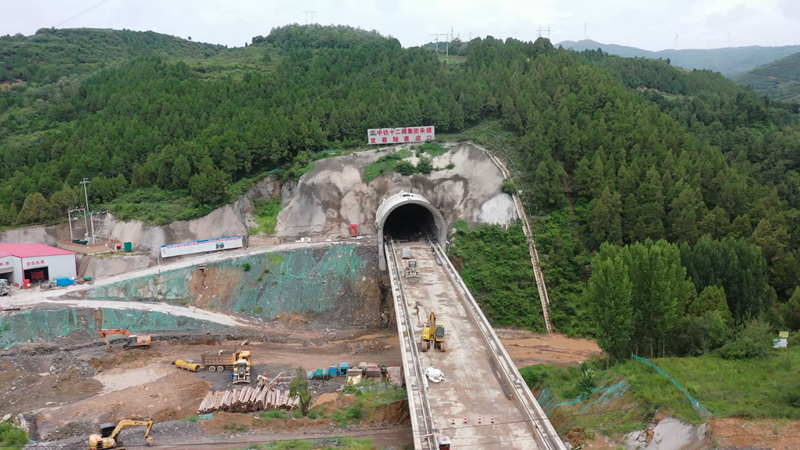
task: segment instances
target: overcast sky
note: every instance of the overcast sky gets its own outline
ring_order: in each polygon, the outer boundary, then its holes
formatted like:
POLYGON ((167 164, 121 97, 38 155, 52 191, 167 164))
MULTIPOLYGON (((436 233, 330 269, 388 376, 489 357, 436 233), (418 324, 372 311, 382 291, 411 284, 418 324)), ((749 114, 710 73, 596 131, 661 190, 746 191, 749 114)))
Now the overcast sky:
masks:
POLYGON ((17 1, 3 0, 0 35, 22 33, 28 36, 40 28, 52 27, 91 7, 95 8, 63 24, 60 28, 86 27, 141 30, 151 30, 204 42, 241 46, 255 35, 267 35, 271 28, 291 23, 306 23, 306 11, 315 11, 312 21, 322 24, 344 24, 378 31, 398 38, 404 46, 419 45, 433 40, 431 33, 448 33, 452 29, 463 40, 476 36, 513 37, 524 40, 536 39, 539 26, 554 29, 550 34, 552 42, 584 39, 584 24, 588 38, 601 42, 633 46, 650 50, 674 48, 677 33, 679 48, 707 48, 728 47, 729 32, 732 46, 758 45, 767 46, 800 44, 800 0, 423 0, 342 0, 334 2, 315 0, 35 0, 17 1))

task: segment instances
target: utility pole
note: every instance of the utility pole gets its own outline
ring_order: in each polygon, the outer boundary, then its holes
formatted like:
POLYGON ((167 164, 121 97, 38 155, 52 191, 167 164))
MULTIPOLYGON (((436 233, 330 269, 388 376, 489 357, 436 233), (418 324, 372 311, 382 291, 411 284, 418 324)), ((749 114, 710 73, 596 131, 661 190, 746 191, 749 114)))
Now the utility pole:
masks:
POLYGON ((731 46, 731 30, 729 30, 728 35, 728 48, 732 47, 731 46))
POLYGON ((588 23, 585 23, 584 26, 584 40, 588 40, 588 35, 587 31, 588 23))
POLYGON ((313 24, 313 16, 315 12, 316 11, 304 11, 306 20, 306 25, 310 24, 309 23, 308 19, 308 15, 311 14, 311 21, 313 24))
POLYGON ((676 32, 675 41, 675 49, 678 50, 678 40, 679 36, 676 32))
MULTIPOLYGON (((89 208, 88 197, 88 193, 87 186, 90 182, 86 177, 79 183, 83 185, 85 193, 86 209, 87 217, 88 215, 91 228, 90 242, 93 244, 95 243, 94 229, 93 222, 93 218, 91 212, 89 208)), ((89 231, 87 229, 87 234, 89 231)))

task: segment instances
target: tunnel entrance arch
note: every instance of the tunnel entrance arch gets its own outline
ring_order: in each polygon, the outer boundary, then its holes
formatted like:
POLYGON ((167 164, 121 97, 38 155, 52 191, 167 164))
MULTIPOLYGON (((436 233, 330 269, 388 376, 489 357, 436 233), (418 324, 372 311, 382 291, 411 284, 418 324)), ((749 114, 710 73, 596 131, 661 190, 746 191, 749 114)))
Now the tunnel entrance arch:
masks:
POLYGON ((386 264, 383 245, 385 236, 390 235, 397 237, 412 237, 418 232, 428 233, 444 247, 447 236, 447 225, 443 216, 427 199, 420 195, 402 191, 386 199, 378 208, 375 221, 377 229, 379 253, 379 266, 381 270, 386 270, 386 264))

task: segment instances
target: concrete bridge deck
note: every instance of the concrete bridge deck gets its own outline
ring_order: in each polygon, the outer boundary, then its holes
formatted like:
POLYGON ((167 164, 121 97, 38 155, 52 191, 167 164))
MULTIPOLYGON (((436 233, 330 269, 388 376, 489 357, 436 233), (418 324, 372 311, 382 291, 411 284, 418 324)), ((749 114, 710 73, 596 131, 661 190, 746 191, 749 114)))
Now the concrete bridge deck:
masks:
POLYGON ((426 241, 388 244, 385 252, 393 286, 398 326, 406 361, 406 372, 416 449, 436 448, 435 439, 442 436, 450 437, 452 448, 487 448, 561 450, 563 445, 458 274, 436 244, 431 245, 426 241), (446 329, 446 353, 431 348, 425 353, 418 351, 422 327, 432 310, 446 329), (410 248, 422 278, 418 284, 407 283, 403 276, 405 261, 400 258, 402 248, 410 248), (424 369, 434 367, 445 373, 445 382, 430 383, 423 379, 424 369))

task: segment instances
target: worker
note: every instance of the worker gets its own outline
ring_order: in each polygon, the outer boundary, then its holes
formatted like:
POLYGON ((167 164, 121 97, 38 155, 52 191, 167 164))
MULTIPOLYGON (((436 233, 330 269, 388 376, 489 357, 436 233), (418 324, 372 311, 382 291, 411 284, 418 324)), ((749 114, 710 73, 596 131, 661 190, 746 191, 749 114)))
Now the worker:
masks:
POLYGON ((232 371, 230 374, 231 381, 233 381, 234 377, 234 373, 232 371))

